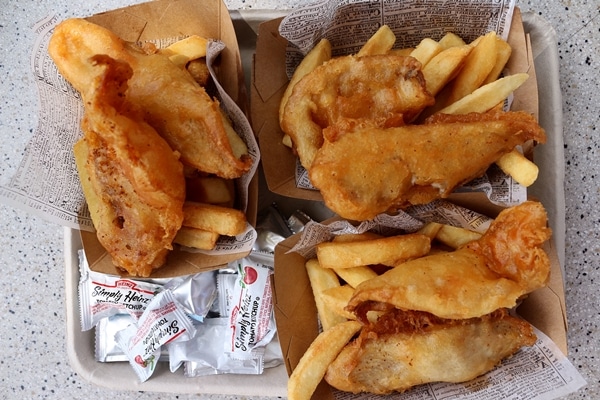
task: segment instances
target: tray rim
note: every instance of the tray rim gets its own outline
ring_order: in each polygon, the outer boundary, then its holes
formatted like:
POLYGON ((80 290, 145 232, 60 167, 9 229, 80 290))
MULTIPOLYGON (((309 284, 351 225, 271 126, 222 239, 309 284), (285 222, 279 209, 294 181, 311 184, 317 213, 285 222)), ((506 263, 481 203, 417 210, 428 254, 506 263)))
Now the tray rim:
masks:
MULTIPOLYGON (((93 329, 85 332, 81 332, 78 298, 79 272, 79 259, 78 252, 81 248, 81 239, 77 230, 65 227, 64 231, 66 332, 66 345, 69 362, 74 371, 90 383, 115 390, 172 393, 182 393, 258 396, 276 396, 285 397, 287 393, 287 372, 284 365, 266 369, 262 375, 214 375, 187 379, 180 370, 175 373, 169 372, 167 363, 161 363, 152 378, 141 384, 128 363, 103 363, 95 361, 95 335, 93 329)), ((552 227, 555 233, 554 238, 562 271, 564 277, 565 227, 564 154, 562 128, 559 132, 552 132, 547 143, 543 146, 555 157, 554 161, 560 161, 552 175, 553 188, 539 188, 534 186, 532 190, 550 210, 552 227)), ((536 70, 537 79, 552 84, 538 85, 543 91, 540 95, 540 124, 545 128, 549 126, 562 127, 562 100, 560 94, 558 64, 552 69, 546 62, 543 74, 536 70), (549 113, 541 113, 546 108, 554 111, 549 113)), ((559 57, 555 35, 542 35, 541 32, 555 31, 547 21, 532 12, 522 12, 525 32, 532 35, 532 48, 536 48, 536 40, 546 40, 545 48, 548 52, 547 57, 559 57)), ((234 23, 243 20, 256 32, 255 27, 261 22, 286 15, 290 10, 253 9, 251 10, 230 10, 234 23)))

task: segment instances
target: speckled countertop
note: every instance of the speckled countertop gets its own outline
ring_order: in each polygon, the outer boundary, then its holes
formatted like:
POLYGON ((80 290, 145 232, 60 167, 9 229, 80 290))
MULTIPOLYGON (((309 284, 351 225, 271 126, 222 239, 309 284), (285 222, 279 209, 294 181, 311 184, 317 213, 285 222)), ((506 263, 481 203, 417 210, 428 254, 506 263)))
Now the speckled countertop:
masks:
MULTIPOLYGON (((600 35, 600 7, 596 1, 544 0, 516 0, 523 11, 533 11, 548 21, 557 31, 564 123, 566 218, 566 301, 567 305, 569 358, 589 384, 568 399, 600 398, 600 296, 597 283, 600 278, 600 210, 597 206, 600 200, 600 149, 596 129, 600 113, 600 48, 597 39, 600 35)), ((199 399, 244 399, 248 397, 194 395, 173 395, 149 393, 112 391, 90 384, 72 370, 66 357, 65 318, 65 291, 63 241, 63 228, 31 216, 23 211, 0 204, 0 319, 0 390, 2 397, 10 399, 32 399, 43 398, 72 399, 89 398, 142 399, 190 398, 199 399)), ((37 96, 29 67, 29 59, 34 37, 31 28, 35 22, 54 12, 61 18, 87 15, 140 2, 132 0, 109 0, 75 3, 62 0, 12 0, 4 3, 0 12, 0 184, 7 183, 21 159, 24 149, 37 123, 37 96)), ((225 2, 230 8, 283 9, 301 5, 303 1, 237 0, 225 2)))

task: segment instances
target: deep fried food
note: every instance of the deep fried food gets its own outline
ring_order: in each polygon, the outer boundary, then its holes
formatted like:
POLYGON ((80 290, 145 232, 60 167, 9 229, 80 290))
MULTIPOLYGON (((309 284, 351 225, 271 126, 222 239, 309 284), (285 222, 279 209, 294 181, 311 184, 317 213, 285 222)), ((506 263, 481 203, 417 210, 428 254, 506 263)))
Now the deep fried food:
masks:
POLYGON ((456 187, 484 173, 489 166, 516 146, 532 139, 542 143, 546 140, 544 131, 532 116, 524 112, 491 112, 452 116, 444 115, 436 116, 422 125, 408 125, 389 129, 369 128, 345 133, 332 142, 326 141, 317 153, 309 171, 309 176, 313 185, 320 190, 326 205, 342 217, 354 220, 369 220, 381 213, 414 204, 420 204, 448 196, 456 187))
POLYGON ((551 232, 547 225, 546 213, 541 203, 529 201, 502 211, 482 237, 452 252, 431 255, 403 263, 375 278, 364 282, 358 286, 348 305, 348 310, 355 312, 360 320, 366 321, 366 314, 369 310, 394 308, 427 312, 442 318, 463 319, 483 316, 501 308, 512 308, 522 296, 546 285, 550 275, 550 261, 541 246, 550 236, 551 232))
POLYGON ((162 135, 172 148, 180 152, 182 162, 205 172, 214 174, 226 178, 237 178, 250 169, 252 161, 248 154, 237 156, 233 153, 219 108, 218 102, 211 99, 203 87, 197 84, 188 72, 171 62, 167 56, 160 53, 147 54, 135 45, 126 42, 107 29, 81 19, 68 19, 57 25, 49 43, 49 52, 61 73, 84 97, 90 82, 97 73, 88 63, 88 59, 98 54, 105 54, 115 59, 129 64, 133 72, 126 95, 131 102, 137 104, 145 111, 145 120, 162 135))
POLYGON ((416 385, 432 382, 462 382, 470 380, 490 370, 503 359, 511 355, 524 346, 530 346, 535 343, 536 337, 530 324, 523 320, 511 316, 503 309, 482 317, 465 320, 450 320, 437 318, 428 314, 394 310, 381 317, 374 325, 363 327, 359 338, 347 345, 330 365, 324 378, 329 384, 341 390, 351 392, 365 392, 384 394, 394 391, 402 392, 416 385))
POLYGON ((76 146, 75 151, 79 173, 99 241, 111 256, 115 265, 132 275, 147 277, 154 269, 163 265, 168 253, 172 248, 171 243, 183 221, 183 204, 185 197, 185 182, 182 165, 178 159, 178 155, 159 134, 138 115, 135 107, 129 103, 124 94, 132 71, 128 64, 117 61, 105 55, 98 55, 89 60, 85 68, 92 72, 94 77, 85 90, 85 114, 82 123, 84 138, 76 146))
POLYGON ((313 70, 296 84, 291 95, 286 103, 281 124, 283 131, 290 136, 301 163, 306 169, 310 168, 316 153, 323 143, 325 134, 329 140, 334 140, 339 134, 362 125, 382 127, 403 125, 414 117, 425 107, 432 104, 435 99, 427 92, 421 69, 421 64, 412 57, 405 57, 387 54, 363 57, 347 56, 334 58, 313 70))

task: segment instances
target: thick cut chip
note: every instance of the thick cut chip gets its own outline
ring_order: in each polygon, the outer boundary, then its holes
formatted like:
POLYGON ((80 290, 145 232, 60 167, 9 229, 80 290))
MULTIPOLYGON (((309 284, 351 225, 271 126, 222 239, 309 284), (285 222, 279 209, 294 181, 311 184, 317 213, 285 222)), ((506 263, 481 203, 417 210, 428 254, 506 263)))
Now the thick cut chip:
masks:
POLYGON ((429 61, 443 50, 442 46, 437 42, 429 38, 424 38, 419 44, 410 54, 410 55, 418 60, 425 67, 429 61))
POLYGON ((443 225, 439 223, 435 222, 428 222, 417 232, 429 237, 429 238, 433 240, 442 227, 443 225))
POLYGON ((361 48, 358 52, 356 56, 367 56, 372 55, 385 54, 390 51, 393 47, 396 40, 396 36, 388 25, 382 25, 369 39, 361 48))
POLYGON ((205 250, 211 250, 215 248, 217 241, 220 236, 218 233, 194 228, 190 227, 182 226, 176 235, 173 241, 175 243, 188 247, 205 250))
POLYGON ((202 59, 198 59, 189 61, 186 66, 186 69, 195 81, 201 86, 206 86, 210 78, 210 72, 206 63, 206 61, 203 57, 202 59))
POLYGON ((318 260, 314 259, 309 259, 305 265, 313 293, 319 317, 323 330, 328 330, 340 323, 344 322, 346 319, 328 307, 324 302, 322 297, 322 293, 327 290, 333 288, 341 287, 338 277, 333 270, 322 268, 319 264, 318 260))
POLYGON ((509 175, 524 187, 529 187, 536 181, 539 173, 539 169, 535 163, 534 163, 517 150, 514 150, 500 158, 496 163, 502 170, 504 172, 509 175))
POLYGON ((423 73, 426 81, 427 90, 435 97, 442 89, 456 74, 462 66, 466 58, 472 50, 472 46, 464 45, 449 48, 440 52, 431 59, 423 69, 423 73))
POLYGON ((295 70, 285 91, 280 102, 279 111, 279 118, 280 124, 283 118, 285 107, 295 85, 306 75, 325 62, 331 59, 331 43, 326 39, 322 39, 306 55, 295 70))
POLYGON ((355 321, 347 321, 321 333, 311 344, 291 374, 288 383, 288 400, 310 400, 316 388, 321 381, 328 367, 342 349, 355 334, 360 330, 361 324, 355 321))
POLYGON ((466 59, 465 63, 457 77, 452 81, 450 94, 447 100, 447 104, 451 104, 474 91, 481 86, 496 64, 497 56, 496 43, 497 35, 492 31, 480 38, 466 59))
POLYGON ((435 239, 446 245, 456 249, 467 243, 478 239, 482 236, 480 233, 468 230, 464 228, 447 225, 442 225, 436 234, 435 239))
POLYGON ((430 249, 430 241, 429 237, 419 234, 407 234, 380 238, 371 240, 367 240, 343 242, 324 242, 317 245, 317 257, 322 268, 332 268, 339 269, 380 264, 388 266, 394 266, 409 259, 420 257, 428 253, 430 249))
POLYGON ((528 79, 529 75, 525 73, 520 73, 501 78, 478 88, 468 95, 439 111, 439 113, 456 115, 461 114, 465 114, 473 112, 486 112, 502 102, 513 92, 523 84, 528 79))
POLYGON ((197 35, 193 35, 178 41, 170 45, 163 50, 162 51, 165 55, 170 56, 175 54, 184 56, 188 61, 198 59, 206 56, 208 41, 206 38, 197 35))
POLYGON ((439 40, 439 44, 445 49, 452 47, 461 46, 466 45, 466 44, 462 38, 455 34, 451 32, 448 32, 439 40))
POLYGON ((234 236, 243 233, 246 227, 247 220, 245 214, 241 211, 236 209, 205 203, 201 203, 186 201, 183 206, 183 211, 184 217, 183 222, 183 226, 190 227, 216 233, 223 235, 234 236))
POLYGON ((342 133, 363 124, 384 127, 402 125, 417 115, 424 107, 433 104, 434 98, 427 92, 421 69, 420 63, 411 57, 402 57, 391 55, 375 55, 364 57, 347 56, 334 58, 313 70, 297 83, 285 107, 282 125, 283 131, 290 136, 301 163, 306 169, 310 168, 317 151, 322 145, 324 140, 324 129, 328 130, 329 140, 333 140, 342 133))
POLYGON ((512 53, 512 48, 508 42, 497 36, 496 40, 496 44, 497 54, 496 63, 494 67, 483 82, 484 85, 492 82, 498 79, 502 73, 512 53))

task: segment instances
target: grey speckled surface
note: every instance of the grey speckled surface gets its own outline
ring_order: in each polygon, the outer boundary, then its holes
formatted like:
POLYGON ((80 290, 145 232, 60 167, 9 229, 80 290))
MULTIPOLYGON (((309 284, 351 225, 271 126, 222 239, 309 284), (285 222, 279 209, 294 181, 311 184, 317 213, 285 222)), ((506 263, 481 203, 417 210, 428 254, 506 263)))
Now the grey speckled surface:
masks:
MULTIPOLYGON (((533 11, 548 21, 556 29, 560 62, 560 83, 563 99, 566 176, 566 295, 568 318, 569 357, 589 384, 568 399, 600 398, 600 297, 597 283, 600 278, 600 210, 597 206, 600 199, 600 150, 596 129, 600 113, 600 47, 596 39, 600 36, 600 7, 597 1, 545 0, 518 0, 517 4, 525 11, 533 11)), ((157 399, 178 398, 242 400, 247 397, 191 395, 171 395, 135 392, 115 392, 89 384, 73 371, 67 360, 65 336, 63 232, 61 227, 49 224, 22 211, 0 204, 0 263, 2 271, 0 275, 0 350, 0 390, 5 398, 14 399, 54 398, 67 399, 95 398, 130 399, 157 399)), ((31 27, 36 21, 54 12, 60 17, 81 16, 135 3, 131 0, 116 0, 90 1, 80 5, 62 0, 36 1, 32 0, 5 1, 0 12, 0 184, 6 183, 20 161, 23 150, 36 124, 37 97, 29 70, 29 57, 34 38, 31 27)), ((302 1, 242 1, 226 1, 230 8, 286 8, 300 5, 302 1)))

